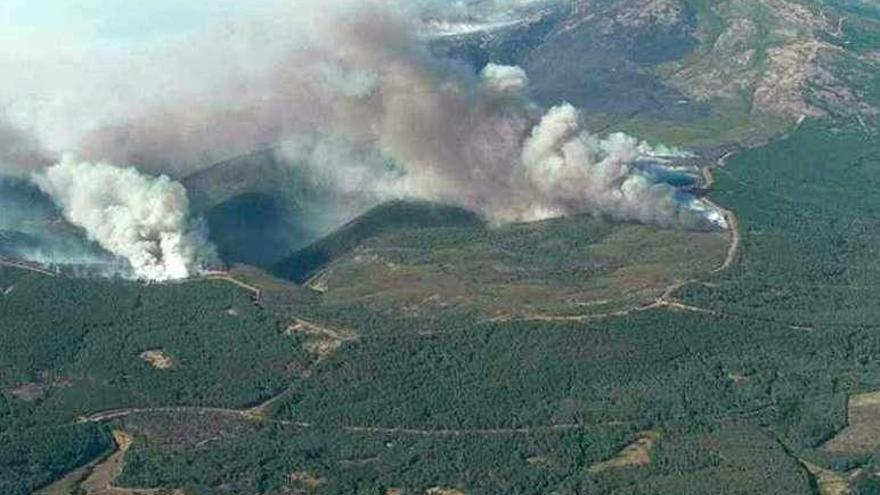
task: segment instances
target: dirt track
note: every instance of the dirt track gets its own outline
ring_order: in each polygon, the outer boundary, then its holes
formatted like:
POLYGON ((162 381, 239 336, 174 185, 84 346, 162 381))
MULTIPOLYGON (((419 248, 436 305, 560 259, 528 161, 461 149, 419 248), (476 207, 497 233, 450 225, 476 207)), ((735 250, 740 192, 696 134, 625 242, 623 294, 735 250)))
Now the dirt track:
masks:
MULTIPOLYGON (((611 420, 597 423, 563 423, 511 428, 474 428, 464 429, 442 428, 430 429, 403 427, 355 426, 336 426, 339 430, 351 433, 426 436, 489 436, 526 435, 538 433, 549 433, 600 426, 624 425, 636 421, 611 420)), ((167 407, 117 410, 96 413, 81 419, 81 421, 104 422, 136 414, 186 412, 201 414, 219 414, 236 416, 248 420, 304 428, 312 428, 322 426, 313 423, 298 421, 267 418, 253 415, 254 409, 228 409, 205 407, 167 407)), ((703 418, 712 421, 726 421, 737 418, 750 417, 775 408, 773 403, 728 414, 707 415, 703 418)), ((690 419, 691 415, 682 415, 681 419, 690 419)))
POLYGON ((211 271, 213 272, 208 272, 196 278, 184 280, 184 282, 194 280, 213 280, 227 282, 235 285, 245 290, 250 293, 253 301, 258 306, 262 306, 262 290, 255 286, 249 284, 237 279, 229 273, 224 271, 211 271))
POLYGON ((57 274, 43 267, 38 264, 4 257, 0 256, 0 266, 3 266, 20 269, 29 271, 52 277, 58 276, 57 274))
MULTIPOLYGON (((733 212, 719 205, 706 196, 704 200, 713 207, 722 212, 728 224, 728 230, 730 233, 730 245, 727 254, 723 263, 711 273, 714 274, 728 269, 733 263, 738 252, 741 240, 741 235, 737 218, 733 212)), ((715 181, 713 170, 724 167, 728 158, 736 152, 730 151, 719 158, 715 167, 706 167, 702 169, 704 180, 703 188, 708 189, 712 187, 715 181)))

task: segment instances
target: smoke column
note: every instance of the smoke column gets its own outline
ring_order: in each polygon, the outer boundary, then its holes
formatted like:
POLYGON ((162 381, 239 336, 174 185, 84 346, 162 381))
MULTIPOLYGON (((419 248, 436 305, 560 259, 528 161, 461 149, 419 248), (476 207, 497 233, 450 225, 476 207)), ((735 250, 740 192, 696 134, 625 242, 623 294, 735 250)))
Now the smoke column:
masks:
MULTIPOLYGON (((354 100, 337 107, 372 107, 344 136, 360 145, 356 146, 338 137, 346 123, 334 124, 335 138, 318 137, 304 145, 303 139, 291 139, 281 149, 292 162, 312 164, 310 174, 335 184, 335 190, 371 195, 373 202, 402 197, 418 198, 457 204, 480 212, 496 223, 538 220, 589 211, 660 225, 702 228, 724 227, 698 202, 679 200, 676 188, 653 180, 633 165, 637 161, 677 152, 666 147, 657 149, 619 132, 601 140, 582 129, 580 112, 564 103, 543 113, 527 98, 528 78, 521 68, 489 64, 476 78, 464 77, 451 82, 427 77, 423 67, 376 74, 373 89, 354 96, 337 91, 341 98, 354 100), (379 150, 372 155, 360 151, 367 145, 379 150), (389 161, 397 166, 389 170, 389 161)), ((354 70, 363 74, 363 69, 336 69, 339 75, 354 70)), ((342 120, 351 124, 355 117, 347 114, 342 120)), ((336 91, 324 84, 323 91, 336 91)))
MULTIPOLYGON (((530 221, 588 211, 665 226, 706 228, 720 225, 689 201, 679 201, 675 187, 655 182, 634 167, 636 161, 670 151, 653 147, 621 133, 600 140, 582 128, 580 112, 565 103, 544 111, 528 98, 528 76, 518 67, 490 64, 476 75, 453 62, 434 58, 413 34, 413 28, 388 12, 362 9, 313 44, 313 49, 288 59, 285 88, 298 88, 284 93, 284 101, 316 101, 297 105, 301 116, 318 115, 288 128, 288 133, 307 132, 348 140, 354 149, 373 146, 382 158, 396 164, 400 175, 390 177, 382 162, 370 164, 361 158, 321 163, 325 166, 360 170, 354 175, 362 178, 362 189, 381 198, 412 197, 456 204, 481 212, 495 222, 530 221), (363 168, 372 168, 375 174, 364 173, 363 168)), ((285 148, 287 157, 296 163, 303 158, 295 149, 285 148)))
POLYGON ((213 253, 199 224, 190 220, 188 199, 184 187, 165 176, 153 177, 143 174, 132 168, 119 168, 103 163, 94 164, 65 157, 61 162, 33 175, 33 181, 61 207, 65 218, 73 224, 83 228, 89 237, 111 253, 127 260, 131 265, 136 277, 148 280, 161 281, 187 278, 213 258, 213 253))
POLYGON ((161 281, 185 278, 214 260, 213 248, 208 243, 201 223, 191 220, 186 192, 182 185, 165 177, 151 177, 132 168, 124 169, 105 164, 78 162, 69 156, 52 166, 52 157, 32 135, 5 122, 0 122, 0 204, 0 229, 14 233, 12 246, 4 246, 13 255, 49 264, 89 265, 91 272, 115 276, 132 276, 147 280, 161 281), (59 225, 52 219, 58 215, 48 200, 55 203, 66 221, 82 230, 59 225), (130 266, 130 271, 111 257, 117 256, 130 266), (39 188, 49 199, 33 189, 33 185, 39 188))

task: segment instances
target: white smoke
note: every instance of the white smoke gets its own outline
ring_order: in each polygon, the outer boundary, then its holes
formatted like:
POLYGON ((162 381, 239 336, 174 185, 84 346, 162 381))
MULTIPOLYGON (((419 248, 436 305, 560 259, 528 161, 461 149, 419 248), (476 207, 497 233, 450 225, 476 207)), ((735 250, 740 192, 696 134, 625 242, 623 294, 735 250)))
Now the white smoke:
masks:
POLYGON ((154 281, 163 281, 187 278, 213 258, 213 252, 199 223, 191 220, 186 192, 183 186, 165 176, 155 177, 143 174, 132 168, 119 168, 108 164, 81 162, 67 156, 60 163, 33 174, 33 181, 62 209, 64 217, 73 224, 83 228, 91 239, 113 254, 127 260, 137 278, 154 281))
POLYGON ((681 204, 676 198, 676 188, 664 183, 656 183, 632 166, 637 159, 643 159, 659 154, 653 147, 623 133, 613 133, 605 139, 599 139, 581 129, 579 113, 572 105, 564 104, 550 109, 533 129, 523 146, 522 161, 531 184, 539 196, 531 210, 546 215, 557 215, 577 211, 591 210, 648 223, 670 225, 683 223, 693 225, 705 212, 695 210, 688 204, 681 204))
POLYGON ((489 90, 501 93, 508 93, 517 94, 524 93, 528 86, 528 78, 526 72, 521 68, 517 66, 511 66, 489 63, 483 69, 480 74, 483 81, 483 86, 489 90))

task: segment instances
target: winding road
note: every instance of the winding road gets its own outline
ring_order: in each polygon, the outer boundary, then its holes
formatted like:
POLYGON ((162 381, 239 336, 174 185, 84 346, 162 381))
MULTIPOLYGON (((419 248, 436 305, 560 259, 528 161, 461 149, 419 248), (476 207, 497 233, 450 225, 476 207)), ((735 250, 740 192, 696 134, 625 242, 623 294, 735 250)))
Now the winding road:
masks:
MULTIPOLYGON (((737 218, 733 212, 719 205, 713 201, 707 196, 703 196, 703 200, 713 207, 722 212, 728 225, 728 230, 730 234, 730 244, 724 262, 712 272, 714 274, 728 269, 734 261, 739 249, 741 241, 741 235, 737 218)), ((737 151, 728 151, 718 159, 715 167, 703 167, 702 172, 704 179, 703 189, 708 191, 715 183, 714 170, 722 168, 726 165, 728 158, 734 155, 737 151)))

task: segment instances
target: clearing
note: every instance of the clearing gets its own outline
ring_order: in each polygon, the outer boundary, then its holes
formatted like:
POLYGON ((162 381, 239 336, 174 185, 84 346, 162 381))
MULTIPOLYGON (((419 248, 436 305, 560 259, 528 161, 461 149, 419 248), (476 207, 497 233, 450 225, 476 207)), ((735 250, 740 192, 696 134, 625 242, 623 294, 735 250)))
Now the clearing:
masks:
POLYGON ((651 460, 651 453, 654 447, 661 437, 660 433, 655 431, 647 431, 639 434, 636 440, 622 449, 616 456, 608 460, 593 465, 588 468, 588 474, 597 474, 607 470, 628 467, 644 466, 650 464, 651 460))
POLYGON ((850 396, 848 404, 848 426, 824 445, 824 449, 831 452, 842 452, 853 453, 873 451, 880 446, 880 391, 850 396))
POLYGON ((850 477, 835 471, 828 470, 803 460, 800 460, 801 464, 806 468, 815 479, 818 491, 820 495, 847 495, 851 493, 850 486, 850 477))
POLYGON ((299 318, 295 318, 292 324, 288 326, 285 333, 289 335, 304 334, 310 336, 305 345, 306 350, 319 359, 325 358, 337 350, 343 343, 356 340, 358 336, 355 332, 346 329, 334 328, 319 325, 299 318))
POLYGON ((139 354, 139 358, 149 364, 153 367, 160 370, 170 370, 173 366, 173 362, 171 358, 161 350, 147 350, 139 354))

